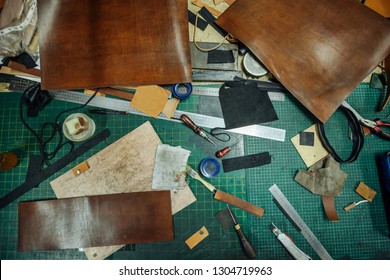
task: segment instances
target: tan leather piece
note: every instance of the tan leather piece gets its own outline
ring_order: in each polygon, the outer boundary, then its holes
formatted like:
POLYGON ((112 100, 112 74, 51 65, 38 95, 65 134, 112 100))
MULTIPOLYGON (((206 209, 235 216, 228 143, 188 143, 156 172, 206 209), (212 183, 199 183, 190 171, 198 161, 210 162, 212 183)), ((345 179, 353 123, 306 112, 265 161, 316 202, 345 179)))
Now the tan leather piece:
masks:
POLYGON ((340 221, 340 220, 337 214, 334 201, 335 197, 333 196, 322 196, 322 201, 325 213, 329 220, 333 222, 340 221))
POLYGON ((370 9, 354 0, 299 0, 295 1, 283 0, 236 0, 215 22, 243 43, 257 56, 274 76, 314 115, 322 122, 326 122, 344 100, 371 72, 390 52, 390 22, 370 9))
POLYGON ((63 89, 92 88, 117 85, 145 85, 181 83, 191 82, 192 77, 189 44, 188 18, 187 13, 188 6, 187 1, 177 0, 150 0, 146 1, 124 0, 101 1, 89 0, 80 1, 76 0, 38 0, 38 27, 43 89, 63 89))
POLYGON ((48 250, 89 247, 94 246, 129 244, 169 240, 174 239, 170 195, 170 191, 155 191, 151 192, 142 192, 70 198, 31 202, 23 202, 18 204, 18 214, 19 228, 18 245, 19 251, 48 250))
POLYGON ((40 77, 41 76, 41 72, 39 69, 35 68, 28 68, 24 65, 13 61, 10 61, 7 66, 12 69, 15 70, 25 73, 40 77))
POLYGON ((215 193, 214 198, 217 200, 233 205, 258 217, 262 217, 264 210, 263 208, 256 206, 246 201, 236 197, 228 193, 218 190, 215 193))

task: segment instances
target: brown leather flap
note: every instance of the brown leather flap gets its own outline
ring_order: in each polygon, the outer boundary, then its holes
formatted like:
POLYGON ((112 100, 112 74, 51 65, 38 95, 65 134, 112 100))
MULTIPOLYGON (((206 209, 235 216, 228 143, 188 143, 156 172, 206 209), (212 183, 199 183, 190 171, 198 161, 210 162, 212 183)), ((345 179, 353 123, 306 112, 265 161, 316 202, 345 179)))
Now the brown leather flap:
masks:
POLYGON ((91 88, 116 85, 133 85, 166 84, 191 82, 191 64, 189 50, 189 39, 187 9, 187 1, 179 0, 154 0, 142 1, 116 0, 106 1, 84 0, 38 0, 38 25, 42 78, 42 89, 62 89, 91 88))
POLYGON ((286 0, 236 0, 216 21, 221 27, 248 46, 278 80, 312 113, 322 122, 326 122, 333 113, 346 98, 371 72, 386 56, 390 51, 390 22, 378 14, 354 0, 298 0, 294 1, 286 0))
POLYGON ((19 251, 64 249, 111 245, 132 244, 157 241, 170 240, 174 239, 170 195, 170 191, 155 191, 151 192, 143 192, 70 198, 32 202, 23 202, 18 204, 19 237, 19 251))

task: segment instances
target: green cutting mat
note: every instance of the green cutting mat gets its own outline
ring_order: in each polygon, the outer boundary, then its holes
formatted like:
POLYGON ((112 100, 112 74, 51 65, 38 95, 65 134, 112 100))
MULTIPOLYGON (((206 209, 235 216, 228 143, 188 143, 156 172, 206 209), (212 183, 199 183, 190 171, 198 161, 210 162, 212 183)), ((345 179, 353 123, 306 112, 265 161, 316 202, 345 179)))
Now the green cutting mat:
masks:
MULTIPOLYGON (((252 137, 244 137, 246 154, 268 151, 273 155, 272 164, 252 169, 223 173, 209 181, 222 191, 227 191, 264 208, 265 212, 263 218, 259 219, 236 208, 232 208, 240 223, 257 250, 259 259, 291 259, 269 229, 269 225, 272 221, 280 228, 289 233, 300 247, 315 259, 319 258, 301 235, 291 225, 274 203, 268 189, 273 184, 277 184, 334 259, 350 258, 355 259, 379 259, 390 258, 390 243, 374 158, 374 155, 390 150, 390 144, 376 137, 368 137, 357 162, 341 166, 343 170, 349 174, 341 195, 336 198, 336 205, 341 222, 333 224, 324 218, 320 198, 310 193, 293 181, 293 177, 298 169, 305 169, 305 165, 289 140, 298 133, 314 123, 309 113, 291 97, 287 97, 285 102, 273 102, 280 119, 269 125, 287 130, 286 141, 280 142, 252 137), (344 212, 343 207, 361 198, 353 191, 359 181, 363 181, 378 192, 373 204, 363 204, 348 212, 344 212)), ((190 180, 190 186, 198 200, 174 216, 175 241, 129 245, 112 255, 108 259, 245 259, 235 234, 233 230, 224 230, 214 216, 226 206, 212 199, 211 193, 196 181, 190 180), (191 251, 183 242, 202 226, 206 226, 210 235, 191 251)), ((56 198, 49 185, 50 181, 126 134, 146 121, 150 121, 163 143, 175 146, 181 146, 191 151, 190 165, 196 168, 203 158, 214 155, 214 148, 182 124, 133 115, 125 116, 92 115, 99 131, 107 127, 112 131, 107 143, 102 143, 22 197, 18 201, 56 198)), ((29 156, 38 153, 36 141, 20 122, 18 108, 20 93, 0 93, 0 150, 14 150, 20 155, 20 164, 12 170, 0 173, 0 196, 4 195, 12 189, 24 182, 29 156)), ((0 211, 0 237, 1 259, 85 259, 85 255, 78 250, 65 250, 23 253, 17 252, 17 201, 0 211)), ((369 118, 380 117, 384 119, 388 111, 377 114, 374 109, 381 96, 380 92, 369 88, 366 84, 362 84, 348 100, 352 106, 369 118)), ((54 100, 42 111, 37 119, 28 118, 28 124, 37 129, 42 122, 52 121, 59 111, 77 106, 73 104, 54 100)), ((328 137, 332 139, 345 131, 345 124, 341 115, 337 112, 326 127, 328 137)), ((193 96, 180 104, 179 110, 196 112, 201 97, 193 96)), ((334 143, 341 154, 348 154, 350 147, 349 143, 344 147, 334 143)), ((58 155, 58 159, 66 154, 66 147, 58 155)), ((88 113, 86 107, 79 112, 88 113)))

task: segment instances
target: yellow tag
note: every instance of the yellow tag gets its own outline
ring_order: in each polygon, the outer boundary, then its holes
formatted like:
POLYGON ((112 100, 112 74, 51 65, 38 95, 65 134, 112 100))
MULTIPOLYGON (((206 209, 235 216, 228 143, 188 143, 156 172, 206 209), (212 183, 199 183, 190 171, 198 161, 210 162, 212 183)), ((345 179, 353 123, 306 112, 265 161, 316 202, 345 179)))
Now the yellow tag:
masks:
POLYGON ((188 246, 191 250, 193 248, 209 235, 209 234, 206 228, 204 226, 189 238, 185 241, 185 242, 188 246))

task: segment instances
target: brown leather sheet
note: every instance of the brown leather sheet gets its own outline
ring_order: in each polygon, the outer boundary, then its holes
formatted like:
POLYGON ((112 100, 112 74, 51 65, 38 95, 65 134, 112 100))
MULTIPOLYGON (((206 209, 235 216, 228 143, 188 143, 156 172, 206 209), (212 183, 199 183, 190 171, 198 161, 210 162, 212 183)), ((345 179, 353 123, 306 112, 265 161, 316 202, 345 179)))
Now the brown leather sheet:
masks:
POLYGON ((286 0, 236 0, 215 22, 236 38, 243 42, 264 64, 273 75, 313 114, 322 122, 326 122, 333 113, 346 98, 371 72, 390 52, 390 22, 378 14, 354 0, 298 0, 294 1, 286 0))
POLYGON ((179 0, 150 0, 146 1, 126 0, 97 1, 92 0, 38 0, 38 22, 39 42, 42 76, 42 89, 65 89, 90 88, 119 85, 133 85, 166 84, 191 82, 191 67, 189 47, 189 39, 187 11, 187 1, 179 0))
POLYGON ((23 202, 18 204, 19 237, 19 251, 44 250, 79 248, 108 245, 131 244, 169 240, 174 239, 170 195, 170 191, 154 191, 152 192, 142 192, 106 195, 80 197, 32 202, 23 202))

